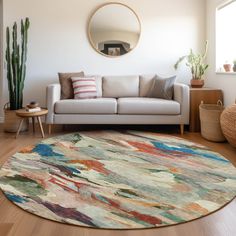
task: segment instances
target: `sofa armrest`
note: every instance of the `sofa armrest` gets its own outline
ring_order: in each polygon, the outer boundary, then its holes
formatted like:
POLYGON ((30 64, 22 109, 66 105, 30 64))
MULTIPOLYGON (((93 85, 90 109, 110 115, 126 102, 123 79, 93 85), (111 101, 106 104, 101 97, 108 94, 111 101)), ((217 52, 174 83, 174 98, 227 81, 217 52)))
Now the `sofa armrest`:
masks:
POLYGON ((47 125, 48 124, 53 124, 54 122, 54 106, 56 102, 60 100, 61 94, 61 88, 60 84, 51 84, 47 86, 46 94, 47 98, 47 106, 48 112, 46 120, 47 125))
POLYGON ((181 114, 182 118, 181 123, 184 124, 189 124, 190 103, 189 86, 188 86, 184 84, 176 83, 174 86, 174 100, 180 103, 181 109, 181 114))

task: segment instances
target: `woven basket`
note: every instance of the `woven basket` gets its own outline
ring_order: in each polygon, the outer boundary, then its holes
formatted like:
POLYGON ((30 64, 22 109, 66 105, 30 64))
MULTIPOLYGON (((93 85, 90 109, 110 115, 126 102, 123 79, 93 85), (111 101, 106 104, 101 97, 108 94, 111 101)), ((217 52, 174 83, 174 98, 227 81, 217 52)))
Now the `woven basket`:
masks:
POLYGON ((220 117, 224 109, 222 101, 218 101, 217 104, 200 104, 199 108, 201 125, 201 133, 202 137, 210 141, 219 142, 223 142, 226 140, 222 132, 220 122, 220 117))
MULTIPOLYGON (((4 125, 4 131, 7 132, 12 133, 16 133, 18 129, 20 122, 22 118, 18 117, 15 110, 11 110, 7 107, 7 103, 4 107, 5 118, 4 125)), ((22 131, 27 131, 28 129, 28 121, 29 120, 25 119, 22 125, 21 130, 22 131)))
POLYGON ((220 121, 222 129, 223 132, 227 140, 232 146, 236 147, 236 104, 231 106, 230 106, 225 109, 221 116, 221 120, 220 121))

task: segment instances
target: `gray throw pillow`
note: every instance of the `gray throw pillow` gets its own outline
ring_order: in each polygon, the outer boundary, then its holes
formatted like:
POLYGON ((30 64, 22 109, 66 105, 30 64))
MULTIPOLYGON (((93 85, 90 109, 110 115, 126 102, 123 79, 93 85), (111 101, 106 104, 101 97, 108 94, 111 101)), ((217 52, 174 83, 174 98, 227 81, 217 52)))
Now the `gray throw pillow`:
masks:
POLYGON ((155 76, 154 80, 153 78, 153 82, 148 94, 148 97, 156 98, 160 98, 170 100, 174 99, 173 98, 174 89, 174 85, 176 78, 176 76, 173 76, 169 78, 162 78, 158 76, 155 76))

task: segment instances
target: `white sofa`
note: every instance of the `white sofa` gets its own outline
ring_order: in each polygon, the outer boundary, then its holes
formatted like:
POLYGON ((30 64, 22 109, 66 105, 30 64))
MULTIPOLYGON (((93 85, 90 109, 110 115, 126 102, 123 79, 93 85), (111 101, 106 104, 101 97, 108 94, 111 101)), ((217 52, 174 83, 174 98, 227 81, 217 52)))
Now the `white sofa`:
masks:
POLYGON ((169 100, 147 97, 155 75, 147 75, 145 76, 96 76, 96 83, 98 95, 98 98, 92 99, 78 99, 80 100, 71 99, 61 100, 61 89, 60 84, 52 84, 47 87, 47 103, 48 113, 46 123, 49 124, 49 130, 51 130, 51 125, 56 124, 176 124, 180 125, 182 134, 184 130, 184 125, 189 124, 189 87, 186 85, 178 83, 174 84, 174 91, 173 100, 169 100))

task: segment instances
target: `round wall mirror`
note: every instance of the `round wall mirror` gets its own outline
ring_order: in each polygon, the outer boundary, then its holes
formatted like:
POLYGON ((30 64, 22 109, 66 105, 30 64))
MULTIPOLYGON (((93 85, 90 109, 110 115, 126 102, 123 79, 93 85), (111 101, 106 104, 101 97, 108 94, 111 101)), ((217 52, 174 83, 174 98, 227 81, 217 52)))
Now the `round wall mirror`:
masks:
POLYGON ((138 17, 134 11, 129 7, 121 3, 109 3, 101 6, 94 12, 89 22, 88 31, 89 39, 91 44, 96 51, 103 55, 111 57, 116 57, 121 56, 126 54, 136 47, 140 37, 141 31, 141 26, 140 21, 138 17))

